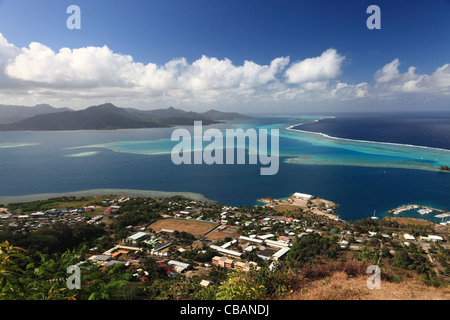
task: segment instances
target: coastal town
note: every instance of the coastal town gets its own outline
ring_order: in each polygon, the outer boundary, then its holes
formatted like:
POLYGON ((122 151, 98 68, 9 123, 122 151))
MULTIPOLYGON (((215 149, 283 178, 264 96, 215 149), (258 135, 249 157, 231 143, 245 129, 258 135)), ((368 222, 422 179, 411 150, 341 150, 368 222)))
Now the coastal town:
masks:
MULTIPOLYGON (((276 272, 281 264, 294 261, 302 248, 299 244, 308 239, 332 239, 327 249, 333 259, 341 262, 358 260, 369 264, 369 259, 363 255, 372 252, 378 261, 383 257, 395 257, 400 250, 416 249, 426 260, 419 260, 443 281, 449 281, 450 264, 448 260, 450 227, 447 223, 435 224, 424 220, 400 218, 391 215, 379 220, 373 217, 357 222, 348 222, 340 219, 336 212, 338 205, 331 201, 307 194, 297 192, 284 199, 261 198, 258 206, 235 207, 195 201, 182 197, 160 198, 156 199, 143 197, 113 196, 67 197, 44 201, 34 201, 33 205, 21 204, 9 204, 0 208, 0 242, 7 240, 4 236, 36 231, 56 224, 77 225, 88 225, 103 230, 99 238, 89 242, 93 244, 76 265, 81 267, 88 262, 106 270, 120 264, 132 272, 134 280, 140 282, 149 281, 148 273, 143 264, 143 259, 151 259, 167 278, 193 281, 201 287, 218 286, 217 270, 248 273, 266 267, 269 272, 276 272)), ((322 259, 321 264, 331 259, 322 259)))

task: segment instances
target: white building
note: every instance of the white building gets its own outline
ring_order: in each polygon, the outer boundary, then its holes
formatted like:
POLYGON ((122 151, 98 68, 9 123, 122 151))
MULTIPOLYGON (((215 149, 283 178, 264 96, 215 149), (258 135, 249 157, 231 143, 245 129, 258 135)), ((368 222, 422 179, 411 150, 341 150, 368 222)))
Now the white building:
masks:
POLYGON ((211 248, 218 251, 219 252, 225 255, 236 257, 239 257, 243 254, 241 253, 236 251, 225 249, 219 246, 215 245, 211 245, 210 248, 211 248))
POLYGON ((259 238, 264 240, 269 238, 274 237, 274 234, 265 234, 267 235, 256 236, 259 238))
POLYGON ((429 235, 428 238, 431 241, 436 242, 443 241, 443 238, 440 236, 433 235, 429 235))
POLYGON ((406 240, 416 240, 414 236, 408 234, 404 234, 405 241, 406 240))
POLYGON ((297 192, 293 194, 293 197, 300 199, 310 200, 315 199, 315 196, 309 194, 299 193, 297 192))
POLYGON ((146 239, 146 238, 150 236, 148 233, 141 232, 137 232, 139 233, 136 233, 126 239, 126 243, 131 243, 135 244, 146 239))
POLYGON ((259 244, 263 244, 264 241, 260 239, 253 238, 244 236, 240 236, 239 239, 239 240, 251 242, 259 244))
POLYGON ((180 262, 179 261, 171 260, 166 264, 173 266, 176 272, 181 273, 186 270, 189 266, 189 264, 180 262))
POLYGON ((286 247, 282 248, 274 254, 273 254, 272 258, 275 260, 278 260, 287 253, 290 249, 289 247, 286 247))
POLYGON ((269 240, 265 240, 265 242, 268 246, 272 247, 281 248, 289 247, 289 243, 288 243, 284 241, 277 241, 269 240))

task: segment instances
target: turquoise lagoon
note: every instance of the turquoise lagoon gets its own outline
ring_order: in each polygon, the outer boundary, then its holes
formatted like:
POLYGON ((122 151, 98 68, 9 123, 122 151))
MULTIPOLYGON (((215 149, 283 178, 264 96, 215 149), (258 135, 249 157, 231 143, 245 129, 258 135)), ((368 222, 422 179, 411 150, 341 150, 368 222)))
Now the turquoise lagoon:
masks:
MULTIPOLYGON (((204 131, 210 128, 218 129, 225 133, 225 129, 268 129, 279 129, 280 167, 277 174, 272 176, 260 176, 259 165, 173 165, 170 154, 177 141, 171 141, 172 128, 104 131, 38 132, 0 132, 0 173, 3 183, 0 187, 0 196, 20 196, 34 194, 67 193, 93 189, 113 189, 158 190, 174 192, 193 192, 224 204, 235 205, 255 205, 259 198, 266 196, 283 198, 295 192, 304 192, 337 202, 340 206, 338 213, 343 219, 352 220, 368 217, 376 210, 378 216, 384 216, 388 210, 407 204, 419 204, 446 210, 450 208, 449 174, 438 171, 439 165, 450 165, 450 150, 408 145, 337 138, 318 133, 302 131, 301 124, 320 120, 323 116, 302 116, 296 115, 281 117, 256 117, 251 119, 230 121, 212 126, 204 126, 204 131)), ((432 215, 416 215, 421 218, 433 220, 432 215)), ((191 131, 193 127, 185 127, 191 131)))

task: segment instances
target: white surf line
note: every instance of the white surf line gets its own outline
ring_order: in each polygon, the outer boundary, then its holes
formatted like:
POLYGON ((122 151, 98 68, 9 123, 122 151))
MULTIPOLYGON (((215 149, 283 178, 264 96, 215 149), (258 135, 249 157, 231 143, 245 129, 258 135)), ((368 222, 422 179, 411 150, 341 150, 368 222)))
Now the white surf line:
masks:
POLYGON ((0 149, 13 148, 25 147, 32 146, 40 145, 43 143, 0 143, 0 149))
MULTIPOLYGON (((324 137, 332 139, 349 141, 376 144, 382 144, 396 146, 401 146, 415 148, 424 148, 422 149, 441 151, 450 152, 450 150, 441 148, 422 146, 418 145, 404 144, 399 143, 383 142, 375 141, 363 140, 344 138, 336 137, 325 134, 324 133, 314 132, 303 130, 297 129, 293 129, 293 127, 300 126, 308 123, 298 123, 300 124, 293 125, 286 128, 288 130, 295 132, 300 132, 320 135, 324 137)), ((309 123, 314 123, 324 119, 326 118, 322 118, 309 123)))

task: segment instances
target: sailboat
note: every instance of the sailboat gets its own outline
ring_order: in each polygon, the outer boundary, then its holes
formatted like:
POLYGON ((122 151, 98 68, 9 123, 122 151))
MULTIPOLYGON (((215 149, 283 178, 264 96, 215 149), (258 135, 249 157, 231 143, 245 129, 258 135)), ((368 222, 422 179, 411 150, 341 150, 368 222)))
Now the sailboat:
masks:
POLYGON ((370 218, 374 220, 378 220, 380 218, 376 217, 375 212, 377 211, 375 210, 374 209, 374 213, 372 217, 370 218))

